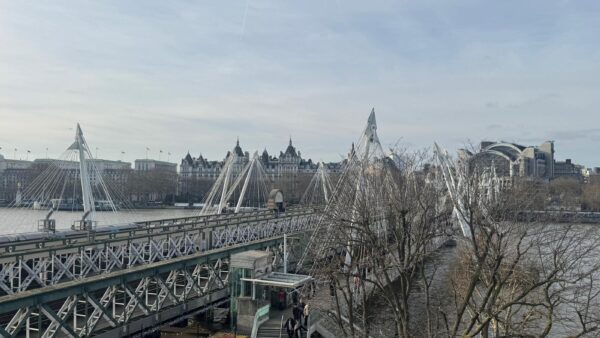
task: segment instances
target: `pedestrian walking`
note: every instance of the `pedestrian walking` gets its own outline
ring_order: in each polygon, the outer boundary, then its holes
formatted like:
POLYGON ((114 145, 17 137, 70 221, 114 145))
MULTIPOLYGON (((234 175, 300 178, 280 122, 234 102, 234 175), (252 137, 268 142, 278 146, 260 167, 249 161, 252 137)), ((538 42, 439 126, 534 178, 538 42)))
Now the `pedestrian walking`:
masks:
POLYGON ((284 324, 283 327, 286 331, 288 335, 288 338, 293 338, 294 336, 296 324, 296 322, 293 318, 289 317, 284 324))
POLYGON ((298 310, 300 314, 300 322, 303 323, 305 322, 304 315, 304 309, 306 304, 305 303, 303 299, 301 297, 300 302, 298 305, 298 310))
POLYGON ((330 292, 330 296, 333 297, 335 296, 335 281, 334 277, 331 277, 330 280, 329 284, 330 292))
POLYGON ((294 320, 299 321, 301 320, 302 311, 299 307, 299 305, 294 305, 292 309, 292 313, 294 320))
POLYGON ((310 314, 310 310, 308 302, 307 305, 306 303, 303 310, 304 320, 304 326, 307 327, 308 327, 308 323, 307 322, 310 314))
POLYGON ((356 274, 353 278, 354 284, 354 288, 355 292, 359 292, 360 290, 359 291, 360 285, 360 277, 357 275, 356 274))
POLYGON ((294 328, 294 336, 298 338, 301 338, 302 336, 301 332, 302 326, 300 321, 296 321, 294 328))
POLYGON ((285 293, 282 288, 278 293, 279 305, 280 310, 284 310, 285 308, 285 293))

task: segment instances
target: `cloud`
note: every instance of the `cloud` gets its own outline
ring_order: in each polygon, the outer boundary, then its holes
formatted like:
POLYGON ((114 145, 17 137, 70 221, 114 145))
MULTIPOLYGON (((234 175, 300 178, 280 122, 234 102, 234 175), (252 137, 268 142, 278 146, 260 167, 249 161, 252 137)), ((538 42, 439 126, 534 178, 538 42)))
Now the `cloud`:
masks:
POLYGON ((600 140, 600 128, 584 128, 586 129, 572 130, 558 130, 548 134, 549 137, 555 139, 563 141, 593 140, 600 140))
POLYGON ((504 129, 505 127, 503 125, 499 124, 491 124, 486 127, 487 130, 495 130, 504 129))
MULTIPOLYGON (((44 3, 24 1, 5 3, 0 14, 0 46, 10 46, 0 50, 0 147, 32 148, 33 155, 41 155, 46 145, 57 151, 70 144, 74 122, 81 121, 90 143, 96 143, 106 157, 119 158, 123 149, 131 159, 145 157, 145 147, 167 150, 181 158, 188 149, 212 158, 221 158, 239 135, 245 149, 267 149, 274 154, 285 147, 290 133, 303 155, 335 161, 360 134, 371 107, 375 106, 383 142, 392 143, 399 139, 418 147, 429 146, 435 139, 449 148, 459 148, 464 141, 490 138, 520 140, 555 137, 559 151, 579 156, 581 162, 599 165, 593 143, 573 144, 579 134, 598 124, 600 47, 596 41, 600 5, 591 2, 574 5, 559 1, 505 2, 371 1, 235 2, 146 1, 143 5, 113 0, 104 2, 58 2, 44 3)), ((587 142, 597 135, 589 130, 587 142)))

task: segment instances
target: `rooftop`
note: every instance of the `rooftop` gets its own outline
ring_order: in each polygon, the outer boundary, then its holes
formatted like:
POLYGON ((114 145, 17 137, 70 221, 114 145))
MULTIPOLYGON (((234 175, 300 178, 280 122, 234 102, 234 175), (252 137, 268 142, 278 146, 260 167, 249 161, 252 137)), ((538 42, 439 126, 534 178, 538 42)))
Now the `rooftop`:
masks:
POLYGON ((273 286, 289 288, 295 288, 300 286, 312 280, 312 277, 307 275, 293 274, 277 272, 272 272, 259 278, 254 279, 248 278, 241 278, 242 282, 243 281, 251 282, 255 284, 273 286))

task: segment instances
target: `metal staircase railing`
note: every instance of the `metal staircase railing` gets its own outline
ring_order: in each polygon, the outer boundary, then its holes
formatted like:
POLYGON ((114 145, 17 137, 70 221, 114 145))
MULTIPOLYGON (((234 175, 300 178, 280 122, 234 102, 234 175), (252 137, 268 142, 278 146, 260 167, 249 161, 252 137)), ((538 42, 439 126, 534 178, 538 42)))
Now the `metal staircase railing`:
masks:
POLYGON ((258 328, 259 330, 260 324, 261 325, 269 319, 270 305, 271 304, 268 304, 258 309, 255 315, 252 328, 251 337, 252 338, 257 338, 258 328))

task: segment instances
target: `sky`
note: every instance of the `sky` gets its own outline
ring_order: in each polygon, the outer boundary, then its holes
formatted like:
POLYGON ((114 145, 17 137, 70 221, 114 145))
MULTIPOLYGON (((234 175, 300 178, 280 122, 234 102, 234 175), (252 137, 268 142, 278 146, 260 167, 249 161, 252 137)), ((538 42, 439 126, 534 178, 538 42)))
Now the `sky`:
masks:
POLYGON ((277 154, 286 147, 290 136, 303 157, 335 162, 347 153, 352 142, 358 139, 373 106, 376 110, 379 136, 385 148, 399 144, 416 149, 430 147, 434 141, 451 151, 484 140, 503 140, 533 146, 554 139, 557 159, 569 158, 587 166, 600 166, 600 1, 591 0, 473 1, 469 0, 329 1, 255 1, 157 1, 76 1, 0 0, 0 153, 8 158, 43 157, 56 157, 73 142, 75 125, 79 121, 90 145, 100 158, 132 160, 149 156, 178 162, 188 153, 221 160, 238 138, 244 150, 277 154))

